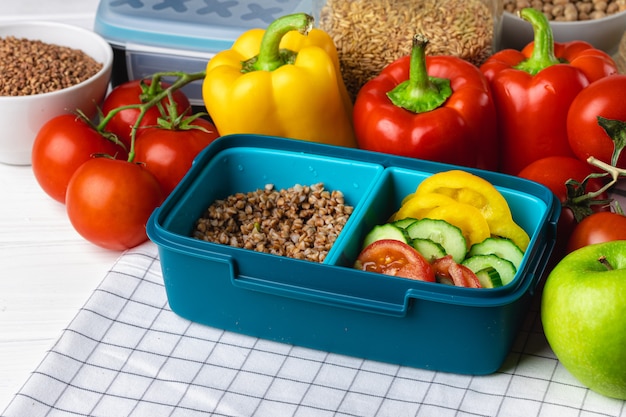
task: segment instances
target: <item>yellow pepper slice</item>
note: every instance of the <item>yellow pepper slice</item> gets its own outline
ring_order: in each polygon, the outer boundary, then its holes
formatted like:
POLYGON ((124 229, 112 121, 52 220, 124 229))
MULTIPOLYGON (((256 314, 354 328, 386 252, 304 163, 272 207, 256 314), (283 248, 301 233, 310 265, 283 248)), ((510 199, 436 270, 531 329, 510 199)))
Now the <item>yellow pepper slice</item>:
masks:
POLYGON ((418 198, 434 193, 446 196, 458 202, 472 206, 478 209, 488 224, 491 234, 511 239, 521 250, 526 250, 530 240, 529 236, 513 219, 508 203, 504 197, 489 181, 468 172, 460 170, 451 170, 434 174, 421 182, 417 188, 413 198, 418 198))
POLYGON ((405 199, 400 208, 393 217, 393 220, 398 220, 406 218, 411 218, 420 219, 425 217, 426 213, 437 207, 455 202, 455 200, 443 194, 431 193, 430 194, 419 196, 412 195, 410 199, 405 199))
POLYGON ((481 215, 480 210, 470 205, 453 201, 453 202, 433 208, 426 213, 424 217, 426 218, 443 220, 457 227, 461 230, 469 248, 474 244, 482 242, 491 235, 489 226, 485 218, 481 215))

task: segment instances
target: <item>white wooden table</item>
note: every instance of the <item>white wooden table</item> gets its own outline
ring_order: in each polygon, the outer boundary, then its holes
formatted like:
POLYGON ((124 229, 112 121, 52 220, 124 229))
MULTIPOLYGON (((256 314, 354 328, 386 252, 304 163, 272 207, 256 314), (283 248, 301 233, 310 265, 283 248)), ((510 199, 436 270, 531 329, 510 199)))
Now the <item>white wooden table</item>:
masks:
POLYGON ((0 288, 0 409, 6 405, 76 313, 103 278, 119 254, 98 248, 82 239, 73 229, 67 218, 64 206, 48 197, 38 186, 29 167, 14 167, 0 164, 0 288))
MULTIPOLYGON (((35 368, 113 265, 120 253, 101 249, 85 241, 74 231, 67 218, 64 206, 52 200, 39 188, 29 166, 11 166, 0 164, 0 411, 4 409, 11 399, 35 368)), ((98 0, 22 0, 18 1, 0 0, 0 22, 33 19, 55 20, 91 28, 98 0)))
MULTIPOLYGON (((98 248, 85 241, 74 231, 67 218, 64 206, 52 200, 39 187, 34 178, 30 166, 11 166, 0 164, 0 410, 4 408, 42 359, 47 351, 103 278, 120 254, 98 248)), ((91 28, 98 0, 22 0, 15 2, 0 0, 1 6, 0 23, 20 19, 55 20, 91 28)))

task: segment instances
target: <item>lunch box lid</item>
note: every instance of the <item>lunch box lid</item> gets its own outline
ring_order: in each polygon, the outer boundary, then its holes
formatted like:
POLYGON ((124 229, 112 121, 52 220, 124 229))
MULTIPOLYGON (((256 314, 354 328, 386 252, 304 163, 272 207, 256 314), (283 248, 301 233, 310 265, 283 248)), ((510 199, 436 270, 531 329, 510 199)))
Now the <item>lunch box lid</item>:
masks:
POLYGON ((123 47, 130 44, 196 51, 217 51, 228 49, 243 32, 253 28, 265 28, 278 17, 297 12, 311 12, 311 0, 263 0, 250 2, 235 0, 100 0, 95 19, 94 29, 112 44, 123 47))

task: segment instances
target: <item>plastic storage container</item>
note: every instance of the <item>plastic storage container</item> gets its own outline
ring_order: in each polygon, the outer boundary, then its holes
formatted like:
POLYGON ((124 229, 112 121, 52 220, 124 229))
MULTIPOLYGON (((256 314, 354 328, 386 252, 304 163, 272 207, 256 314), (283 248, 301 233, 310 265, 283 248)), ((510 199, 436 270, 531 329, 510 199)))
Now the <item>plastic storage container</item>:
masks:
MULTIPOLYGON (((128 80, 142 78, 157 72, 176 71, 192 73, 204 70, 209 59, 219 51, 230 48, 235 40, 246 30, 259 27, 264 28, 277 18, 283 15, 298 12, 311 12, 311 0, 262 0, 249 2, 236 0, 228 1, 184 0, 101 0, 95 17, 94 30, 109 41, 114 50, 113 84, 116 85, 128 80)), ((193 105, 202 105, 201 82, 195 82, 183 88, 193 105)))
POLYGON ((158 246, 167 296, 172 311, 187 319, 219 328, 281 342, 375 360, 435 370, 467 374, 490 374, 503 364, 525 315, 553 247, 560 204, 546 187, 520 178, 468 169, 493 183, 508 201, 515 219, 532 237, 515 279, 509 285, 495 289, 472 289, 410 280, 352 269, 366 233, 376 224, 384 223, 399 206, 402 198, 414 191, 419 182, 433 173, 458 167, 437 163, 295 140, 249 135, 223 136, 199 155, 186 177, 151 217, 147 226, 148 235, 158 246), (239 192, 249 192, 273 182, 277 188, 287 188, 297 184, 308 184, 323 182, 326 189, 343 191, 347 204, 354 206, 354 211, 324 262, 318 263, 266 254, 191 238, 196 221, 214 200, 239 192))
POLYGON ((502 24, 502 0, 312 0, 314 15, 321 29, 329 33, 337 48, 345 84, 353 98, 367 81, 378 75, 386 65, 399 58, 410 54, 414 35, 421 34, 430 40, 425 52, 429 55, 450 55, 460 57, 478 66, 498 49, 502 24))

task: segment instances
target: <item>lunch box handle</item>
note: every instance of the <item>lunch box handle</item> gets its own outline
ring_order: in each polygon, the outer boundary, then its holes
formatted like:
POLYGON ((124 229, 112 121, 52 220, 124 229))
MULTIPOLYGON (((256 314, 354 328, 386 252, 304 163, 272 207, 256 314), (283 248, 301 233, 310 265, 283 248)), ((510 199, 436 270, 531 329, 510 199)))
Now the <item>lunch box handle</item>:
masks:
POLYGON ((536 289, 542 279, 542 275, 547 272, 547 266, 550 260, 554 248, 556 244, 557 228, 558 219, 561 212, 561 202, 553 195, 553 202, 551 210, 548 215, 548 219, 545 226, 545 244, 537 246, 542 250, 539 258, 538 258, 529 274, 538 275, 534 281, 533 285, 529 290, 529 295, 534 295, 536 289))
POLYGON ((386 315, 397 317, 402 317, 406 316, 407 310, 407 300, 403 297, 402 302, 399 303, 349 295, 344 293, 333 292, 320 289, 309 288, 262 279, 244 276, 232 276, 232 284, 236 287, 247 290, 308 302, 326 305, 341 308, 386 315))

